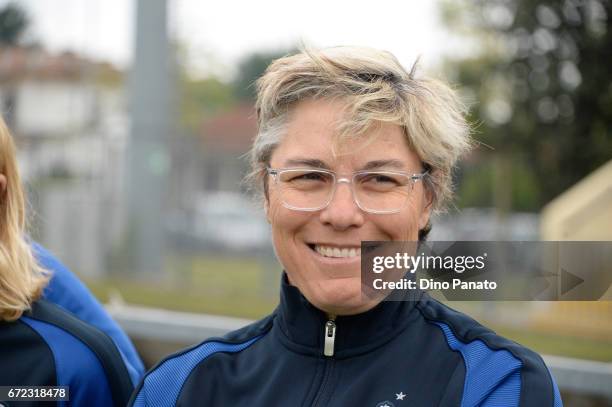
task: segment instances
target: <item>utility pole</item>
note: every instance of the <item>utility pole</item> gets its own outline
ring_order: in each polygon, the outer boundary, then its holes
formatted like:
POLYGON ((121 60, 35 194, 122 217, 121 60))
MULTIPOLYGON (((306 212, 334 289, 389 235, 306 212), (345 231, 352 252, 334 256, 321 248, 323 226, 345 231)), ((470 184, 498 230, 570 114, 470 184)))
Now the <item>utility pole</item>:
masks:
POLYGON ((129 79, 129 105, 131 120, 131 131, 128 145, 127 182, 128 215, 126 225, 125 247, 121 249, 127 261, 127 270, 136 273, 147 273, 153 277, 161 275, 164 258, 164 207, 170 161, 168 140, 174 127, 174 109, 172 101, 174 72, 174 64, 168 38, 167 19, 167 0, 138 0, 136 12, 136 30, 134 58, 129 79))

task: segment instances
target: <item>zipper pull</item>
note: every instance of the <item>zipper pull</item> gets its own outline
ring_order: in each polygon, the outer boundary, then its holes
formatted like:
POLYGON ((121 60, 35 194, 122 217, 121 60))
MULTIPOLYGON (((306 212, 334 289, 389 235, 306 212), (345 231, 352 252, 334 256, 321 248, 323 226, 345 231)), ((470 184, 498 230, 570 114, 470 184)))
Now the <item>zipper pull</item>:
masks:
POLYGON ((334 355, 334 346, 336 331, 336 323, 332 320, 326 321, 324 333, 325 334, 324 343, 324 356, 330 357, 334 355))

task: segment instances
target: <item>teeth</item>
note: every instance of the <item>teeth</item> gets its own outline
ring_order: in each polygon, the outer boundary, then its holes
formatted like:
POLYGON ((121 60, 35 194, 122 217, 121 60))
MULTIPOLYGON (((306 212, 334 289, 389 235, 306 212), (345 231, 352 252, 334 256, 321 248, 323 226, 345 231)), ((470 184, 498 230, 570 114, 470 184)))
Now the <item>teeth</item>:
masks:
POLYGON ((315 245, 315 250, 320 254, 326 257, 341 258, 349 258, 356 257, 361 255, 361 248, 353 248, 355 247, 347 248, 329 247, 327 246, 315 245))

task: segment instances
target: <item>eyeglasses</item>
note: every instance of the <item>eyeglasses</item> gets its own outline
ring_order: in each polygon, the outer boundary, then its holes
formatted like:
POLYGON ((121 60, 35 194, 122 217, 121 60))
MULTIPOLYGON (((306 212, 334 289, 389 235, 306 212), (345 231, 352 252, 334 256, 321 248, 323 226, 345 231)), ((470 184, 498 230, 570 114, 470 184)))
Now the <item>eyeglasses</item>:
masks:
POLYGON ((418 174, 414 174, 392 171, 360 171, 353 173, 351 179, 343 177, 339 178, 334 172, 326 170, 302 168, 295 168, 279 169, 267 168, 267 173, 273 178, 282 203, 286 208, 299 211, 317 211, 326 208, 333 199, 337 184, 342 183, 350 184, 354 202, 363 211, 376 214, 390 214, 399 212, 407 206, 415 183, 427 176, 428 171, 418 174))

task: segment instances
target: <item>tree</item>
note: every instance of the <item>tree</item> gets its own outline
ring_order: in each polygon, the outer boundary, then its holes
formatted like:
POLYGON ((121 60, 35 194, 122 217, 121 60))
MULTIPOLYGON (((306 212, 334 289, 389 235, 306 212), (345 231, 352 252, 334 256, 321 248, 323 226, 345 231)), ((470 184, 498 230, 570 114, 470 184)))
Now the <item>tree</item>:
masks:
POLYGON ((204 117, 211 116, 230 108, 238 103, 254 103, 255 97, 255 82, 264 72, 267 67, 273 60, 293 52, 294 51, 279 50, 275 51, 259 51, 246 55, 239 63, 237 74, 231 82, 227 83, 213 75, 202 79, 194 79, 184 72, 181 76, 181 120, 184 126, 192 132, 197 132, 204 117))
POLYGON ((11 2, 6 5, 3 9, 0 9, 0 45, 17 45, 29 25, 29 20, 24 10, 18 5, 11 2))
POLYGON ((286 50, 280 50, 255 52, 243 58, 239 64, 238 73, 233 83, 236 95, 240 100, 254 102, 255 98, 255 81, 263 74, 270 63, 277 58, 294 53, 296 48, 286 50))
MULTIPOLYGON (((0 46, 14 46, 18 45, 23 34, 29 25, 29 20, 24 10, 16 4, 11 2, 7 4, 4 8, 0 9, 0 46)), ((4 85, 4 96, 2 102, 2 110, 4 113, 4 118, 9 127, 14 127, 15 123, 14 108, 16 105, 17 94, 12 82, 4 85)))
POLYGON ((467 7, 459 8, 449 1, 443 9, 443 16, 453 31, 469 35, 476 50, 470 57, 447 62, 455 78, 479 102, 470 119, 478 126, 478 139, 495 148, 493 152, 485 153, 501 175, 495 182, 512 186, 519 175, 533 186, 511 190, 505 209, 525 209, 536 210, 582 178, 612 158, 612 71, 609 66, 612 61, 612 3, 604 0, 472 0, 467 7))
POLYGON ((230 107, 235 103, 235 99, 232 86, 224 82, 213 76, 203 79, 191 79, 186 75, 182 75, 181 80, 181 121, 184 126, 193 133, 198 132, 203 119, 230 107))

